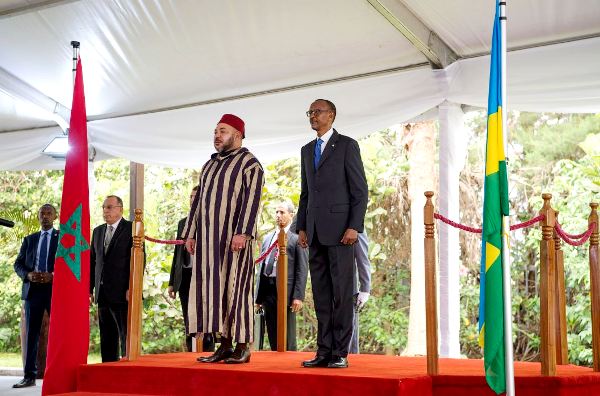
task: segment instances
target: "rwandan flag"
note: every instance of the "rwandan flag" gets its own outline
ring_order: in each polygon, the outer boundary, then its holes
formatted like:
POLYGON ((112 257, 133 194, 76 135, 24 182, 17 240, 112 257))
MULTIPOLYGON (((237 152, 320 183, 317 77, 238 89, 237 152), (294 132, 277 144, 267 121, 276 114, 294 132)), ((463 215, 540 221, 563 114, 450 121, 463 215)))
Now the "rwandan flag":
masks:
POLYGON ((501 41, 500 8, 497 1, 492 41, 488 107, 488 118, 484 191, 482 246, 480 285, 480 307, 479 326, 480 334, 479 341, 484 350, 484 364, 487 383, 498 395, 506 390, 505 372, 504 319, 503 289, 502 217, 509 215, 507 173, 505 160, 502 117, 501 41))

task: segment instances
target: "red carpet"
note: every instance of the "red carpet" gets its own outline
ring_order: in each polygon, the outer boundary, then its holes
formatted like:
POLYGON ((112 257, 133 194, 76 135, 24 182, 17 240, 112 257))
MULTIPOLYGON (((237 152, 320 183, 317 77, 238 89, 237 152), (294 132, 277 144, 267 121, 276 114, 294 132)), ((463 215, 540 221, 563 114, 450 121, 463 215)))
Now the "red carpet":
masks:
MULTIPOLYGON (((483 375, 483 364, 481 360, 440 359, 440 376, 432 378, 426 375, 426 359, 421 357, 417 358, 374 355, 351 355, 349 369, 305 369, 300 367, 301 361, 312 358, 314 353, 288 352, 254 352, 251 363, 242 365, 204 364, 194 361, 200 354, 182 353, 144 356, 137 361, 100 364, 81 366, 78 375, 78 391, 69 395, 91 396, 96 395, 196 395, 250 396, 254 395, 287 396, 350 396, 355 395, 398 396, 413 395, 424 396, 495 395, 487 387, 483 375)), ((600 373, 595 373, 589 368, 573 366, 559 366, 557 377, 540 377, 540 363, 517 363, 515 370, 516 391, 519 396, 541 396, 600 395, 600 373)))

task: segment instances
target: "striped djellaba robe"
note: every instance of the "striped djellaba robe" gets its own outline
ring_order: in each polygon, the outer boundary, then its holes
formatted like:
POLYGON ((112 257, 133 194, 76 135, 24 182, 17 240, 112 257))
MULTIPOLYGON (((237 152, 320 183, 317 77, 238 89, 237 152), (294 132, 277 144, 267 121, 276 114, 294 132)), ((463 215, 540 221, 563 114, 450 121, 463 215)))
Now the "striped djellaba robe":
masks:
POLYGON ((195 261, 192 268, 192 280, 190 285, 188 311, 189 318, 188 333, 202 333, 219 332, 225 337, 237 342, 247 343, 253 341, 253 299, 254 289, 253 241, 256 236, 257 220, 262 189, 264 182, 264 174, 261 163, 244 147, 230 151, 213 154, 208 162, 203 166, 199 180, 199 187, 194 198, 183 236, 196 240, 195 261), (245 248, 236 252, 231 252, 231 241, 235 234, 243 234, 251 236, 253 240, 247 242, 245 248))

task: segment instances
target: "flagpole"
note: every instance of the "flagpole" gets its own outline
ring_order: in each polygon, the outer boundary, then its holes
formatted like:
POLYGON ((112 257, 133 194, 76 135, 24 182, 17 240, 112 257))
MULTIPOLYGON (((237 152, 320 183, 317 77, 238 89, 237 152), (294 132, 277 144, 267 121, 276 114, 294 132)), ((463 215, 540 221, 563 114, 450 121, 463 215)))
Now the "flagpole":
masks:
POLYGON ((75 83, 76 75, 77 63, 79 55, 80 42, 76 41, 71 41, 71 44, 73 48, 73 55, 72 60, 73 64, 72 68, 73 82, 73 87, 75 83))
MULTIPOLYGON (((505 360, 505 368, 506 396, 515 396, 514 377, 514 363, 512 333, 512 307, 511 284, 511 265, 509 243, 509 216, 503 216, 503 239, 502 248, 503 252, 502 257, 503 278, 504 328, 505 360)), ((502 122, 502 126, 504 153, 506 157, 507 175, 509 163, 507 155, 508 153, 508 136, 507 113, 508 115, 506 82, 507 70, 507 50, 506 29, 507 25, 506 10, 506 1, 500 1, 501 51, 501 68, 502 122)), ((508 175, 507 177, 507 189, 508 187, 508 175)))

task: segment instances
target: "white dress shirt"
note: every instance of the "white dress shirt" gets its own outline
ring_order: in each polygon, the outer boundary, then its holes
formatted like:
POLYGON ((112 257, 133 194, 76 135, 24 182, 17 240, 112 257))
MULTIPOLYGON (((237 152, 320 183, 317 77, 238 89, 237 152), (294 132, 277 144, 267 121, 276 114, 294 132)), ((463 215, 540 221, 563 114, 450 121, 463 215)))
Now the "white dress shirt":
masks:
MULTIPOLYGON (((321 145, 321 154, 323 153, 328 141, 331 137, 333 133, 333 128, 331 128, 322 136, 320 138, 323 142, 321 145)), ((318 135, 317 137, 317 141, 319 139, 318 135)))

